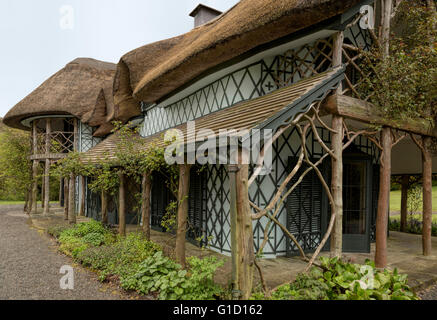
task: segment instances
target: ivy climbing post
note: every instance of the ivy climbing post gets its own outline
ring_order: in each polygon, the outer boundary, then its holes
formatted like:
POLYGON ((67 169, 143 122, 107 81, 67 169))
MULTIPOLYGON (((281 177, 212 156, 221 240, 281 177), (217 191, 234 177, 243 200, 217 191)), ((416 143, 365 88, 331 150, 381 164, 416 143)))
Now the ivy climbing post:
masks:
POLYGON ((75 204, 74 200, 75 186, 75 177, 74 173, 70 173, 69 180, 68 195, 68 219, 70 224, 74 224, 76 223, 75 204))
POLYGON ((422 233, 423 251, 423 255, 427 256, 431 255, 432 243, 432 155, 430 149, 432 142, 431 137, 422 137, 422 153, 423 187, 423 228, 422 233))
POLYGON ((190 171, 191 165, 187 164, 180 164, 179 167, 179 177, 178 194, 177 225, 177 232, 175 254, 177 262, 181 264, 184 269, 186 267, 185 252, 185 246, 187 226, 188 214, 188 199, 189 193, 190 175, 190 171))
POLYGON ((44 206, 43 204, 44 209, 43 213, 48 215, 50 208, 49 209, 50 192, 50 162, 49 155, 51 147, 51 138, 50 140, 51 132, 51 119, 47 117, 46 122, 46 127, 45 146, 46 160, 45 158, 44 180, 44 206))
POLYGON ((119 170, 118 174, 119 180, 119 230, 118 230, 120 235, 125 237, 126 233, 126 206, 125 199, 126 201, 125 190, 125 177, 123 172, 119 170))
POLYGON ((376 238, 375 261, 376 268, 385 268, 387 265, 387 239, 389 206, 391 175, 391 156, 392 142, 391 129, 388 127, 384 127, 381 132, 381 143, 382 151, 380 171, 380 184, 378 202, 376 224, 376 238))
POLYGON ((107 223, 108 225, 108 214, 107 210, 108 206, 108 198, 107 194, 105 190, 102 190, 101 193, 101 207, 102 223, 106 225, 107 223))
POLYGON ((85 178, 82 174, 79 178, 80 180, 80 203, 79 216, 85 216, 85 205, 86 195, 85 191, 86 189, 85 182, 85 178))
POLYGON ((143 174, 142 183, 142 206, 141 208, 142 212, 141 214, 142 218, 142 229, 146 239, 150 240, 150 199, 152 183, 151 177, 150 173, 145 173, 143 174))
MULTIPOLYGON (((343 117, 334 114, 332 117, 332 127, 333 131, 332 138, 332 145, 333 153, 331 165, 332 167, 332 172, 331 187, 335 211, 331 213, 335 215, 334 229, 331 236, 331 254, 337 257, 341 257, 342 253, 343 223, 343 140, 344 136, 343 121, 343 117)), ((343 32, 339 32, 334 36, 333 59, 333 66, 341 66, 342 62, 342 55, 344 36, 343 32)), ((342 90, 341 83, 334 94, 341 94, 342 90)))
POLYGON ((68 221, 68 216, 69 216, 68 212, 69 204, 69 180, 66 176, 64 179, 64 187, 63 185, 64 191, 64 220, 68 221))
POLYGON ((246 300, 250 297, 253 285, 253 271, 255 260, 253 241, 253 232, 248 185, 249 173, 249 151, 239 146, 236 158, 238 165, 238 170, 235 175, 236 197, 235 201, 236 205, 236 228, 237 248, 238 256, 236 269, 237 271, 238 287, 240 291, 240 298, 246 300))

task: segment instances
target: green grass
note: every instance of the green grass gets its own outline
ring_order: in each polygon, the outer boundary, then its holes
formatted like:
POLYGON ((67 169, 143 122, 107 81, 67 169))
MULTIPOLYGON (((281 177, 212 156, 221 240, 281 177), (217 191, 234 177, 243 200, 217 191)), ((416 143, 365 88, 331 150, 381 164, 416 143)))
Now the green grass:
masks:
POLYGON ((23 201, 14 201, 4 200, 0 200, 0 205, 8 205, 23 204, 23 206, 25 202, 23 201))
MULTIPOLYGON (((393 211, 400 211, 401 203, 401 192, 402 191, 398 190, 396 191, 392 191, 390 194, 390 210, 393 211)), ((432 198, 433 206, 433 211, 437 211, 437 186, 436 186, 432 188, 433 194, 432 198)))
MULTIPOLYGON (((25 203, 25 201, 18 201, 4 200, 0 200, 0 205, 16 205, 20 204, 24 205, 25 203)), ((50 201, 50 204, 55 204, 60 203, 57 201, 50 201)), ((40 203, 42 202, 38 201, 38 205, 42 204, 40 203)))
MULTIPOLYGON (((422 221, 422 215, 420 214, 416 214, 412 216, 413 218, 417 220, 422 221)), ((390 219, 395 220, 400 220, 400 215, 393 215, 395 216, 390 216, 390 219)), ((432 219, 433 223, 437 223, 437 215, 433 215, 432 219)), ((410 218, 410 215, 407 217, 410 218)))

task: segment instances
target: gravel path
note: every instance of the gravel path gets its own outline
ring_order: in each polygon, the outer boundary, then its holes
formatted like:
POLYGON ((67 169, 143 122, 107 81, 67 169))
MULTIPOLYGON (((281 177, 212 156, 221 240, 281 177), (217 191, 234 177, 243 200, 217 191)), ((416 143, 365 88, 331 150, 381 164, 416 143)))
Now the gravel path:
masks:
POLYGON ((38 299, 50 300, 54 299, 69 300, 86 300, 117 299, 123 298, 117 289, 105 284, 98 282, 96 275, 74 264, 70 258, 59 253, 53 241, 40 231, 32 228, 26 215, 22 213, 21 206, 0 206, 0 300, 11 299, 38 299), (62 290, 59 285, 61 280, 60 268, 65 265, 73 266, 74 273, 74 290, 62 290))
POLYGON ((435 285, 431 287, 423 291, 422 291, 418 294, 419 296, 423 300, 437 300, 437 285, 435 285))

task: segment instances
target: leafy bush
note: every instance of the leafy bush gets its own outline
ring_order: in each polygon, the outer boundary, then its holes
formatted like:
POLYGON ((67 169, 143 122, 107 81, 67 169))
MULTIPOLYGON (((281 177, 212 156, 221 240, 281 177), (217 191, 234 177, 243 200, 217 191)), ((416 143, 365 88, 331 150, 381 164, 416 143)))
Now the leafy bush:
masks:
POLYGON ((70 226, 63 224, 59 224, 61 225, 56 225, 48 227, 47 232, 47 233, 56 238, 59 238, 60 234, 65 230, 70 228, 70 226))
POLYGON ((160 246, 150 241, 146 240, 142 234, 138 232, 139 233, 130 233, 125 237, 118 237, 116 241, 112 243, 98 247, 88 247, 77 255, 77 260, 86 266, 88 266, 95 270, 100 271, 100 280, 105 280, 108 276, 115 275, 121 277, 125 277, 135 273, 140 263, 157 252, 161 250, 160 246))
POLYGON ((190 267, 188 271, 181 269, 181 266, 163 255, 161 251, 144 260, 140 265, 135 275, 122 279, 121 284, 123 288, 137 291, 143 294, 154 293, 159 293, 159 299, 180 300, 208 300, 220 295, 222 291, 221 287, 215 284, 213 280, 214 274, 217 268, 223 265, 223 261, 219 261, 214 257, 210 257, 203 259, 192 257, 187 259, 190 267))
POLYGON ((110 231, 104 227, 102 223, 95 220, 90 220, 90 221, 77 224, 70 228, 65 230, 61 233, 61 236, 66 235, 77 237, 83 237, 87 235, 92 233, 96 233, 104 235, 108 233, 110 231))
POLYGON ((94 247, 101 246, 102 244, 111 242, 113 238, 113 234, 100 223, 92 219, 91 221, 78 224, 70 228, 65 229, 59 233, 60 250, 66 254, 68 254, 75 258, 83 251, 90 247, 94 247))
MULTIPOLYGON (((423 222, 415 218, 409 218, 408 220, 406 232, 408 233, 417 234, 422 234, 423 222)), ((389 221, 389 230, 394 231, 400 231, 400 220, 398 219, 392 219, 392 217, 389 221)), ((437 236, 437 223, 433 221, 431 232, 432 236, 437 236)))
MULTIPOLYGON (((416 300, 416 297, 407 284, 407 275, 399 275, 396 269, 392 272, 387 270, 381 271, 377 271, 372 262, 366 261, 365 265, 352 264, 344 262, 336 258, 331 258, 322 257, 320 259, 322 269, 314 266, 308 274, 300 274, 293 283, 280 286, 269 298, 275 300, 416 300)), ((265 299, 263 293, 255 293, 252 298, 255 299, 265 299)))

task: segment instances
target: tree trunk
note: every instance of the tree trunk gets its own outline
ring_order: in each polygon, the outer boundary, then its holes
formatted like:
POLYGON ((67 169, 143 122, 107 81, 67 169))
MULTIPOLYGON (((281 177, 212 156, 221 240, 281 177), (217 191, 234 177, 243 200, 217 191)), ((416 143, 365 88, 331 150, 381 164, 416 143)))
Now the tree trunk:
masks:
POLYGON ((24 211, 29 215, 31 213, 33 200, 32 199, 32 186, 29 186, 26 193, 26 202, 24 207, 24 211))
POLYGON ((107 193, 103 190, 102 189, 101 196, 101 209, 102 219, 102 223, 106 225, 108 224, 108 211, 107 213, 108 202, 107 193))
POLYGON ((44 209, 43 213, 45 214, 49 214, 50 206, 49 208, 50 192, 50 160, 46 158, 45 162, 44 181, 44 209))
POLYGON ((407 230, 408 205, 408 196, 409 182, 410 178, 409 175, 404 175, 402 176, 401 187, 401 210, 400 231, 402 232, 406 232, 407 230))
POLYGON ((76 223, 75 204, 74 198, 75 190, 75 176, 72 172, 70 175, 69 182, 68 195, 69 193, 68 214, 68 219, 70 224, 74 224, 76 223))
POLYGON ((191 165, 187 164, 179 165, 179 175, 178 198, 177 221, 177 232, 175 254, 177 262, 181 264, 184 269, 186 267, 185 254, 185 246, 187 226, 188 212, 188 198, 189 194, 190 174, 190 169, 191 165))
POLYGON ((32 212, 35 214, 37 214, 37 204, 38 184, 38 178, 37 180, 38 173, 38 169, 39 165, 37 160, 35 160, 33 161, 33 165, 32 172, 33 170, 32 192, 32 212))
POLYGON ((423 146, 422 155, 423 177, 423 229, 422 233, 423 251, 423 255, 427 256, 431 255, 432 243, 432 179, 432 156, 429 148, 432 142, 431 137, 423 137, 423 146))
POLYGON ((381 145, 383 149, 382 151, 380 175, 380 186, 378 200, 378 206, 376 224, 376 241, 375 262, 376 268, 385 268, 387 264, 387 236, 388 224, 389 202, 390 192, 391 170, 391 154, 392 140, 390 127, 383 127, 381 134, 381 145))
POLYGON ((126 215, 125 194, 125 178, 123 173, 119 172, 118 174, 119 178, 119 233, 122 237, 126 235, 126 221, 125 219, 126 215))
MULTIPOLYGON (((41 203, 41 207, 44 209, 45 202, 45 161, 44 163, 44 167, 41 169, 43 174, 42 173, 41 182, 41 197, 40 199, 41 203)), ((43 209, 43 213, 44 211, 43 209)))
POLYGON ((69 196, 69 180, 68 178, 64 178, 64 220, 68 221, 69 196))
POLYGON ((44 209, 43 213, 48 215, 49 211, 50 189, 50 160, 48 157, 51 147, 51 119, 47 117, 46 122, 46 134, 45 145, 46 153, 44 176, 44 200, 43 205, 44 209))
POLYGON ((253 241, 253 231, 251 215, 249 194, 248 185, 248 171, 249 167, 248 162, 249 156, 248 151, 240 148, 238 157, 239 169, 235 176, 236 176, 236 196, 237 218, 237 228, 238 249, 239 255, 237 264, 239 287, 241 294, 241 298, 245 300, 249 299, 252 291, 253 281, 253 270, 255 259, 253 241))
POLYGON ((63 178, 60 178, 59 189, 59 205, 60 207, 64 207, 65 199, 63 200, 62 196, 63 190, 63 178))
POLYGON ((381 37, 382 35, 382 41, 383 57, 388 57, 389 55, 389 51, 390 29, 391 17, 393 5, 393 0, 385 0, 383 1, 382 12, 382 32, 381 37))
POLYGON ((85 182, 85 178, 84 176, 80 176, 80 180, 81 184, 80 183, 81 189, 80 205, 79 216, 85 216, 85 205, 86 195, 85 191, 86 189, 85 182))
POLYGON ((335 158, 332 159, 332 174, 331 185, 332 195, 334 200, 335 210, 332 214, 335 214, 335 222, 333 232, 331 236, 331 256, 342 257, 343 222, 343 161, 342 157, 343 151, 343 118, 335 115, 332 115, 332 127, 337 133, 332 133, 332 140, 331 144, 335 158))
POLYGON ((236 178, 236 174, 239 170, 238 165, 228 165, 228 169, 230 190, 230 214, 231 236, 231 246, 232 268, 232 285, 233 293, 232 297, 235 301, 240 298, 239 291, 239 278, 238 263, 239 259, 238 242, 239 244, 238 237, 237 208, 237 193, 236 178))
POLYGON ((144 175, 143 173, 142 186, 142 229, 146 239, 150 240, 150 202, 151 186, 152 180, 151 182, 151 177, 149 173, 145 173, 144 175))

